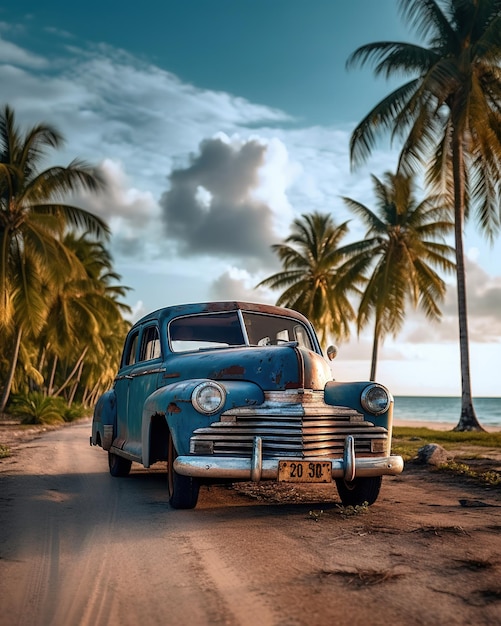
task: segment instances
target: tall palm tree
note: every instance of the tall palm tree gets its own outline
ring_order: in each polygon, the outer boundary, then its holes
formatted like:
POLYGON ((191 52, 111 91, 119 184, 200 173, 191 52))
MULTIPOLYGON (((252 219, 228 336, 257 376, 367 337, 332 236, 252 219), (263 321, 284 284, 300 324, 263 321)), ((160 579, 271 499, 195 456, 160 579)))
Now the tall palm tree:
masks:
POLYGON ((59 395, 72 382, 72 378, 80 372, 88 362, 93 361, 104 366, 105 361, 113 355, 109 355, 109 344, 106 340, 108 336, 116 334, 116 329, 122 327, 122 313, 130 312, 130 308, 119 300, 126 292, 128 288, 111 283, 121 277, 112 271, 111 256, 101 242, 93 240, 85 233, 78 237, 71 233, 64 238, 64 244, 76 257, 81 263, 83 271, 68 276, 62 284, 54 285, 50 299, 49 312, 46 323, 40 337, 46 356, 53 364, 49 375, 45 377, 48 382, 47 394, 59 395), (59 380, 58 390, 53 389, 53 382, 57 372, 59 380))
POLYGON ((357 324, 359 332, 373 316, 374 326, 370 380, 375 380, 379 347, 387 334, 396 335, 402 326, 408 300, 415 307, 420 307, 428 318, 438 319, 441 314, 438 304, 445 296, 446 284, 433 268, 437 267, 445 271, 454 269, 453 256, 455 251, 443 241, 443 236, 452 231, 452 221, 442 220, 443 208, 438 202, 439 198, 430 197, 418 203, 415 198, 413 178, 400 173, 394 174, 387 172, 382 180, 372 176, 376 201, 375 212, 354 199, 343 198, 348 207, 361 219, 367 229, 364 240, 347 245, 338 252, 348 254, 356 273, 369 275, 359 306, 357 324))
POLYGON ((80 208, 63 203, 67 194, 82 189, 97 191, 104 183, 96 171, 85 163, 75 160, 66 167, 54 166, 41 171, 40 164, 48 149, 57 148, 63 140, 59 132, 48 124, 38 124, 23 133, 16 124, 14 113, 8 105, 0 111, 0 334, 4 346, 10 344, 11 360, 0 400, 0 412, 4 410, 9 396, 23 333, 39 334, 48 313, 42 285, 59 273, 59 280, 75 260, 63 244, 62 238, 67 228, 85 229, 98 237, 107 236, 109 231, 105 223, 98 217, 80 208))
POLYGON ((339 339, 350 337, 350 322, 355 319, 355 313, 348 295, 357 293, 360 280, 342 264, 345 259, 338 251, 340 242, 348 231, 347 221, 337 226, 329 215, 316 212, 311 214, 305 214, 293 221, 291 233, 282 244, 276 244, 271 247, 277 254, 284 269, 260 282, 258 287, 265 286, 274 289, 285 289, 277 301, 277 305, 292 308, 306 315, 320 332, 321 342, 325 343, 328 333, 339 339))
POLYGON ((376 75, 390 76, 407 74, 413 77, 387 96, 369 112, 356 128, 351 137, 351 159, 355 165, 367 158, 381 133, 390 131, 392 136, 404 138, 399 166, 406 172, 415 171, 418 166, 427 165, 427 182, 451 193, 454 210, 457 292, 462 391, 461 414, 455 430, 482 430, 473 406, 471 388, 463 231, 470 207, 474 208, 480 229, 491 238, 499 231, 501 220, 499 182, 501 174, 501 0, 399 0, 399 7, 403 16, 426 41, 426 46, 396 42, 377 42, 360 47, 348 58, 348 66, 374 62, 376 75))

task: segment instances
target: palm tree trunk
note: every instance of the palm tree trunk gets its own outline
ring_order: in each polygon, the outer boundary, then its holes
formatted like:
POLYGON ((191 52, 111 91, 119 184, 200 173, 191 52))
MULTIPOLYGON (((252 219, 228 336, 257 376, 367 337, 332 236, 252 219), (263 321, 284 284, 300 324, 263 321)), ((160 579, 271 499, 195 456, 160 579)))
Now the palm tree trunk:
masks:
POLYGON ((77 377, 74 383, 68 399, 68 406, 71 407, 72 403, 73 403, 76 392, 80 382, 84 363, 83 358, 80 363, 80 364, 77 377))
POLYGON ((376 377, 376 372, 378 355, 379 341, 379 327, 377 319, 375 325, 373 341, 372 353, 371 362, 370 381, 375 381, 376 377))
POLYGON ((454 221, 457 285, 457 295, 461 377, 461 412, 459 421, 453 430, 458 431, 485 431, 478 420, 473 405, 471 387, 468 327, 466 292, 466 275, 464 259, 463 229, 464 225, 464 189, 465 191, 463 148, 459 137, 455 135, 453 142, 453 156, 454 208, 454 221))
POLYGON ((9 228, 2 228, 0 231, 0 324, 7 326, 10 317, 8 303, 7 278, 7 273, 9 254, 9 246, 11 234, 9 228))
MULTIPOLYGON (((38 370, 42 375, 43 376, 43 370, 45 366, 45 360, 47 352, 46 346, 43 346, 40 351, 40 356, 38 366, 38 370)), ((46 397, 47 394, 47 390, 46 386, 44 387, 43 388, 43 392, 46 397)), ((44 377, 44 382, 45 380, 45 375, 44 377)))
POLYGON ((98 395, 100 395, 101 391, 101 385, 99 379, 87 395, 85 400, 86 401, 82 403, 86 406, 94 406, 97 400, 98 395))
POLYGON ((60 393, 70 384, 71 380, 79 368, 88 350, 88 346, 86 346, 83 351, 76 363, 73 369, 70 373, 66 380, 57 391, 54 395, 55 397, 60 395, 60 393))
POLYGON ((4 387, 0 401, 0 413, 3 413, 6 407, 10 394, 14 377, 15 371, 17 364, 20 347, 21 343, 22 333, 22 328, 20 327, 17 333, 14 350, 11 360, 10 368, 5 382, 4 387))
POLYGON ((48 386, 47 390, 47 394, 50 398, 52 395, 56 371, 56 370, 58 359, 57 355, 55 354, 54 356, 52 368, 48 386))

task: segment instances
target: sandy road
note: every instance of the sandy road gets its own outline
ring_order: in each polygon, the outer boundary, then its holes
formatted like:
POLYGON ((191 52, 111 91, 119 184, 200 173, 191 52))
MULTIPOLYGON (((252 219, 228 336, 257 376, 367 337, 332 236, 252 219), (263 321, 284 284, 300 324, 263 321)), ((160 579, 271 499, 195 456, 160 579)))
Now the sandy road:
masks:
POLYGON ((135 465, 130 478, 115 479, 108 475, 106 453, 88 445, 89 423, 85 422, 52 432, 23 445, 18 454, 0 462, 0 623, 11 626, 192 625, 267 626, 366 625, 501 624, 501 499, 499 490, 483 491, 432 479, 428 473, 410 471, 384 482, 381 500, 366 513, 348 517, 341 514, 333 488, 304 493, 285 491, 281 502, 269 502, 220 487, 202 488, 199 505, 194 511, 174 511, 168 506, 163 468, 150 473, 135 465), (492 506, 463 508, 459 499, 475 497, 492 506))

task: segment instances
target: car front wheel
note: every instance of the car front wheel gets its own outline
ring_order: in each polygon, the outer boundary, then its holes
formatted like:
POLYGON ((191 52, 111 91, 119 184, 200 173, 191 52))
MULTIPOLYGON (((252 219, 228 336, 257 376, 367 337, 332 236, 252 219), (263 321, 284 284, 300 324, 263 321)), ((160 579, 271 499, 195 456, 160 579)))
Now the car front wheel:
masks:
POLYGON ((111 452, 108 452, 108 456, 109 468, 110 474, 114 477, 125 477, 130 473, 132 462, 129 460, 115 454, 111 452))
POLYGON ((196 506, 198 499, 200 485, 198 480, 191 477, 178 474, 174 469, 174 459, 178 456, 171 437, 169 434, 168 455, 167 467, 168 477, 169 503, 173 508, 180 509, 190 509, 196 506))
POLYGON ((366 503, 371 506, 377 499, 382 482, 382 476, 376 476, 378 477, 356 478, 352 481, 346 481, 342 479, 336 479, 336 484, 339 495, 344 506, 360 506, 366 503))

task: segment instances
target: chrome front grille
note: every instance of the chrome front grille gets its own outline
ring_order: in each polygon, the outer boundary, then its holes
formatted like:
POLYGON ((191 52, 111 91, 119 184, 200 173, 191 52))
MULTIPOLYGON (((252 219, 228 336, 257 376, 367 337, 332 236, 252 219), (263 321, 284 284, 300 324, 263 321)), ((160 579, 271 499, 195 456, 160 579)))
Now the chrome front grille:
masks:
POLYGON ((220 421, 212 423, 209 427, 195 430, 190 441, 190 453, 195 454, 212 454, 220 456, 251 456, 254 436, 262 437, 263 458, 280 457, 342 457, 346 435, 354 435, 355 452, 364 456, 382 456, 386 454, 388 433, 386 429, 364 420, 363 415, 351 408, 324 404, 323 391, 292 391, 266 393, 264 403, 257 406, 239 407, 227 411, 220 416, 220 421))

